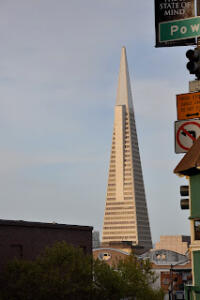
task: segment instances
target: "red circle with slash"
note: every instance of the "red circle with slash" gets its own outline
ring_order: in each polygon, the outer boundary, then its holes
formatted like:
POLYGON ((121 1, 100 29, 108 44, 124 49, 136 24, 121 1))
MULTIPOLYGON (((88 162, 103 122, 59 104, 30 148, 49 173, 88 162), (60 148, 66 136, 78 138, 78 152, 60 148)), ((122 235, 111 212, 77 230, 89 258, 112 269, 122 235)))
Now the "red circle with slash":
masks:
POLYGON ((194 141, 197 139, 187 131, 184 127, 187 125, 194 125, 199 127, 200 129, 200 124, 193 121, 190 122, 187 122, 182 124, 178 130, 177 133, 177 142, 179 146, 185 150, 189 150, 191 148, 186 147, 183 145, 182 144, 179 137, 180 136, 180 132, 182 131, 190 138, 194 141))

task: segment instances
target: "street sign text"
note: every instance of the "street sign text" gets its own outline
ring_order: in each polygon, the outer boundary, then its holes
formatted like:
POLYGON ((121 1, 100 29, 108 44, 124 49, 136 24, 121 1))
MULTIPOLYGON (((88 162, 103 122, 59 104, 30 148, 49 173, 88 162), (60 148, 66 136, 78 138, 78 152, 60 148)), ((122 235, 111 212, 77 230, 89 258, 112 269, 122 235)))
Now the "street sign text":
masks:
POLYGON ((160 42, 177 40, 195 37, 200 35, 200 16, 196 16, 198 17, 193 17, 191 18, 178 20, 160 23, 159 32, 159 34, 160 42))
POLYGON ((198 93, 193 93, 181 94, 176 96, 177 102, 177 118, 178 120, 182 120, 194 118, 200 118, 200 92, 196 92, 198 93))
POLYGON ((156 47, 165 47, 178 46, 195 45, 196 41, 197 40, 193 37, 194 38, 189 38, 177 40, 160 41, 159 33, 160 31, 159 24, 165 22, 173 22, 177 20, 181 20, 190 18, 195 17, 195 0, 154 0, 155 4, 154 6, 155 8, 155 18, 156 40, 156 47))

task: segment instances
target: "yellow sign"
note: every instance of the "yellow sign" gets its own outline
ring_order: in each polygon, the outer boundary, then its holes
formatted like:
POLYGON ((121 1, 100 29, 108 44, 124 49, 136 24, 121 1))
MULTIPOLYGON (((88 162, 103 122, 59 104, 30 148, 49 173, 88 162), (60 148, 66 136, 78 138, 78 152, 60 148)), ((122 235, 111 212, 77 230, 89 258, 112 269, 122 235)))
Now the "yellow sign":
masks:
POLYGON ((176 96, 177 100, 177 119, 180 120, 191 119, 196 118, 200 118, 200 92, 195 92, 197 93, 193 93, 181 94, 176 96))

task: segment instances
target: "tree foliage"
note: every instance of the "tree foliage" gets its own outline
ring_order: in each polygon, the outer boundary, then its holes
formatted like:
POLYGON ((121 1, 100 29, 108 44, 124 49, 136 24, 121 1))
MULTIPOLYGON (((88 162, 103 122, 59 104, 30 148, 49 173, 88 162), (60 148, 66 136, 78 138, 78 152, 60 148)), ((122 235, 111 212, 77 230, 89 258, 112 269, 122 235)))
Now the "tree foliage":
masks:
POLYGON ((5 269, 0 275, 0 300, 65 300, 99 300, 97 299, 108 300, 134 299, 141 300, 159 300, 163 299, 163 295, 161 291, 151 289, 151 283, 155 280, 155 276, 152 270, 149 261, 143 261, 139 260, 133 255, 128 256, 127 259, 118 261, 115 266, 110 266, 103 261, 98 260, 94 260, 89 256, 85 255, 81 249, 72 247, 64 242, 55 244, 52 248, 47 248, 35 261, 15 260, 9 263, 5 269))
POLYGON ((156 278, 155 274, 152 270, 149 260, 140 260, 136 258, 137 257, 132 254, 123 260, 119 260, 114 266, 108 266, 105 262, 95 261, 94 264, 94 275, 95 277, 94 282, 96 295, 96 299, 109 299, 113 300, 118 299, 123 299, 152 300, 162 300, 164 296, 162 290, 158 290, 152 289, 151 285, 155 282, 156 278))
POLYGON ((72 247, 64 242, 55 244, 52 248, 48 248, 34 261, 15 260, 9 263, 2 275, 0 281, 0 299, 11 300, 45 300, 84 299, 88 299, 91 288, 91 257, 85 255, 81 249, 72 247))

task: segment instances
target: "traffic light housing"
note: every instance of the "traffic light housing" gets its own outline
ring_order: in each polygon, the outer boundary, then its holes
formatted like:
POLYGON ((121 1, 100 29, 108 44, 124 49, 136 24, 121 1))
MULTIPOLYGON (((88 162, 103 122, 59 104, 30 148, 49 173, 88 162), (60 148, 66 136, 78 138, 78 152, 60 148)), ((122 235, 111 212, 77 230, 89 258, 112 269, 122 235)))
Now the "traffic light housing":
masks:
POLYGON ((199 48, 195 48, 194 50, 191 49, 186 52, 186 56, 189 60, 189 61, 186 66, 190 73, 196 75, 197 79, 200 79, 200 50, 199 48))
MULTIPOLYGON (((187 185, 182 185, 184 186, 180 186, 180 195, 183 197, 189 196, 189 186, 187 185)), ((181 199, 180 203, 181 209, 189 209, 189 198, 185 198, 181 199)))

